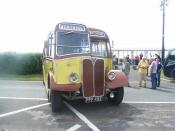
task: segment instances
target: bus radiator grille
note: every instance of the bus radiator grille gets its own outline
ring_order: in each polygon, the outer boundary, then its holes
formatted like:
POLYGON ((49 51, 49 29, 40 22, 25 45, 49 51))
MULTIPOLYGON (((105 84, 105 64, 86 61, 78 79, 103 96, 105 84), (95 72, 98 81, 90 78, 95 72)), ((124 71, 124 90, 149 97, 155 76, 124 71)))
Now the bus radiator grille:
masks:
POLYGON ((103 96, 104 92, 104 60, 102 59, 98 59, 94 61, 96 62, 92 62, 92 60, 88 59, 84 59, 83 62, 83 93, 84 97, 101 96, 103 96))

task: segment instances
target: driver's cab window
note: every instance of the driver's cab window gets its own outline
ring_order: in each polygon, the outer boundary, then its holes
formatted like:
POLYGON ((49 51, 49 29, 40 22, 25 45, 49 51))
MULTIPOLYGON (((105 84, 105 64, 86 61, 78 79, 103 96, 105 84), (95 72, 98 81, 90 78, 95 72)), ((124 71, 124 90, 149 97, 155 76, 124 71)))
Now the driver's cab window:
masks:
POLYGON ((107 52, 106 43, 105 41, 91 41, 91 43, 92 55, 106 57, 107 56, 107 52))

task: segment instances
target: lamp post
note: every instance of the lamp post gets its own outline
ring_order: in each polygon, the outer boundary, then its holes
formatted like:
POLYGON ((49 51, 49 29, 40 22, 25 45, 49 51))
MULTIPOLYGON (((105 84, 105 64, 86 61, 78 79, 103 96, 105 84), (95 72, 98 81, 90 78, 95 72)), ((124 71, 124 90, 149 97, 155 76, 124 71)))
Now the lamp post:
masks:
POLYGON ((168 0, 161 0, 161 4, 160 7, 161 5, 162 15, 162 51, 161 56, 162 58, 162 62, 164 62, 165 52, 164 40, 164 36, 165 32, 164 34, 165 30, 165 6, 169 5, 168 4, 168 0))

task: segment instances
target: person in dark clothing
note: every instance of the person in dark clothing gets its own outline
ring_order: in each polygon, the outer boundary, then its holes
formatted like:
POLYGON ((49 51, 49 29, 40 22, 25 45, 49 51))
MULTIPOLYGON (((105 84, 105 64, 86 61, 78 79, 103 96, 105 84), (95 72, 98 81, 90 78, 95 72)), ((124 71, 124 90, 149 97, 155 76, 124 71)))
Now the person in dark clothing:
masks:
POLYGON ((141 51, 140 56, 140 60, 142 60, 143 54, 141 51))
POLYGON ((160 59, 158 60, 161 61, 161 59, 159 55, 157 54, 155 54, 156 58, 160 59))
POLYGON ((161 86, 160 85, 160 78, 162 66, 161 61, 162 60, 158 59, 157 70, 157 87, 161 86))
POLYGON ((137 54, 134 59, 135 61, 135 65, 138 65, 139 61, 139 56, 137 54))

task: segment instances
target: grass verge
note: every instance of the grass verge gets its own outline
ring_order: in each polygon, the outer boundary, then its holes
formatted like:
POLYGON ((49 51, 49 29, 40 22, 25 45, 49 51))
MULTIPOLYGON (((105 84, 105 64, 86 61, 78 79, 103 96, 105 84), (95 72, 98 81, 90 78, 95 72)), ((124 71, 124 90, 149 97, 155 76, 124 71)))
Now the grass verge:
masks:
POLYGON ((9 74, 0 74, 0 80, 12 80, 27 81, 42 81, 43 79, 43 78, 42 74, 37 74, 27 75, 23 75, 9 74))

